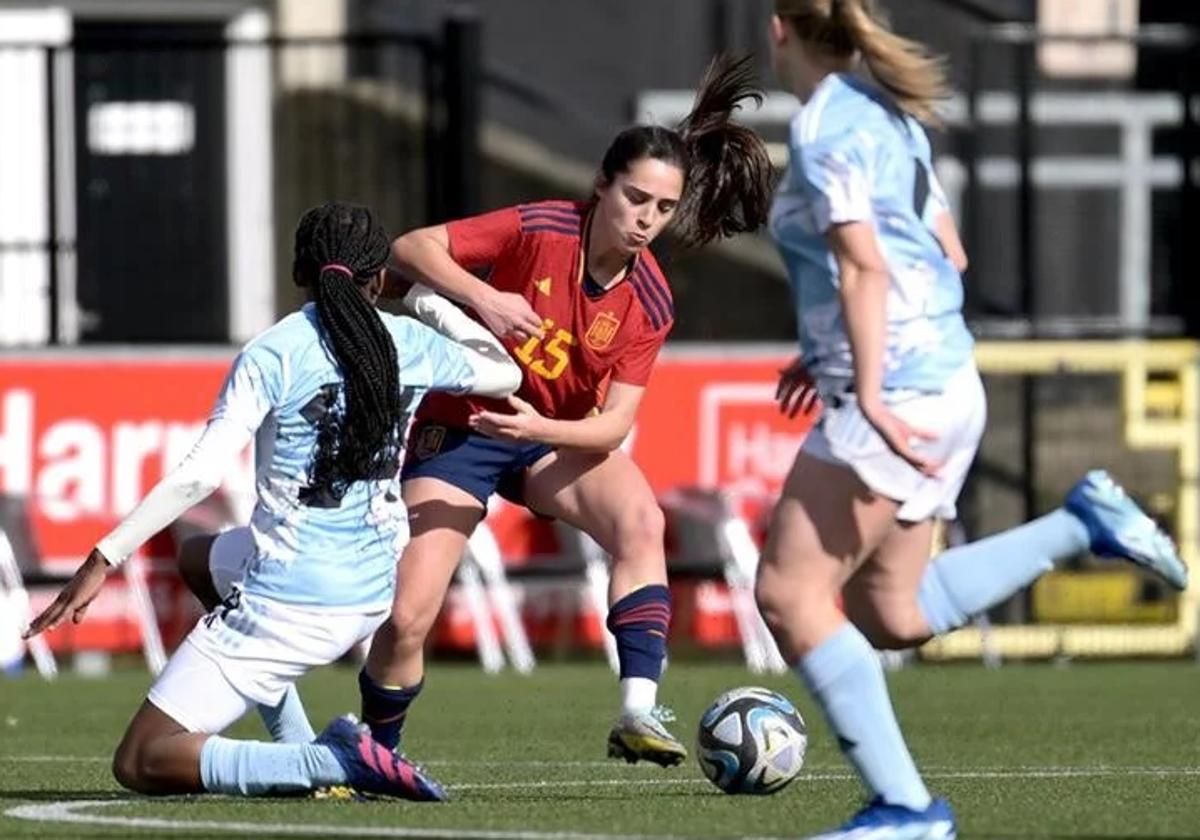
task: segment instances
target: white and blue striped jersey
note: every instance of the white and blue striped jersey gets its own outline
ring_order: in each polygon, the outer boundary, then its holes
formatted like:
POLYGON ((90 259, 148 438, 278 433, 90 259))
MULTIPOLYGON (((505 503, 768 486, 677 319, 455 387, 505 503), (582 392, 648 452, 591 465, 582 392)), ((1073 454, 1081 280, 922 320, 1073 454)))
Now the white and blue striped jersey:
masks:
POLYGON ((944 252, 933 230, 934 218, 948 206, 932 170, 931 149, 924 128, 869 83, 848 73, 827 75, 790 126, 788 168, 775 196, 769 224, 792 283, 803 361, 824 395, 841 391, 853 382, 853 359, 838 294, 838 266, 824 235, 834 225, 861 221, 872 223, 890 275, 883 388, 939 392, 947 378, 971 359, 973 340, 962 317, 963 289, 961 277, 944 252))
MULTIPOLYGON (((319 424, 329 411, 345 411, 344 381, 338 366, 319 334, 316 308, 311 302, 250 341, 236 358, 210 419, 231 421, 255 435, 256 483, 257 499, 250 525, 256 551, 243 583, 244 591, 287 603, 336 608, 356 608, 387 605, 392 601, 396 562, 408 536, 407 513, 401 498, 397 468, 387 479, 353 482, 339 503, 305 492, 313 464, 319 424)), ((415 319, 379 313, 396 346, 402 402, 406 416, 405 432, 423 395, 430 389, 464 393, 474 385, 474 374, 464 349, 415 319)))

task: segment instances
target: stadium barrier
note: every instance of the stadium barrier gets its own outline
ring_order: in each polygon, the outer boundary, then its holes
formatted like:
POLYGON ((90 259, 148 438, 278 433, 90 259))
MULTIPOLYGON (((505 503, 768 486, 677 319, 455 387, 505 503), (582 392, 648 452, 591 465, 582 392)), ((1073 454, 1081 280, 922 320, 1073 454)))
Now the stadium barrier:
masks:
MULTIPOLYGON (((962 513, 965 529, 972 538, 1017 524, 1025 517, 1012 497, 1034 498, 1039 512, 1057 505, 1057 494, 1089 466, 1110 466, 1135 495, 1164 518, 1188 564, 1197 565, 1200 396, 1197 369, 1200 347, 1192 341, 981 342, 977 357, 988 384, 993 417, 962 513), (1012 442, 1021 436, 1021 396, 1031 397, 1036 472, 1023 476, 1012 442), (1027 379, 1037 386, 1024 391, 1012 385, 1027 379)), ((30 522, 43 556, 38 572, 71 573, 99 535, 107 531, 194 442, 232 354, 228 351, 108 350, 81 354, 54 352, 14 355, 0 370, 0 492, 31 498, 30 522)), ((740 649, 757 668, 777 666, 747 613, 748 550, 760 542, 771 497, 778 491, 807 426, 780 416, 772 401, 778 371, 792 353, 787 346, 673 346, 667 349, 647 393, 629 448, 670 512, 681 488, 719 489, 732 505, 730 519, 709 518, 707 532, 676 509, 669 540, 676 610, 672 645, 740 649)), ((993 614, 988 629, 968 628, 925 646, 923 658, 1180 655, 1195 648, 1197 589, 1176 598, 1129 566, 1083 562, 1048 576, 1015 609, 993 614)), ((454 591, 434 636, 443 649, 473 649, 486 614, 492 616, 496 642, 505 637, 513 664, 532 663, 532 652, 604 645, 603 608, 580 587, 583 565, 577 556, 563 573, 569 548, 552 526, 500 504, 488 520, 506 570, 513 605, 506 617, 482 600, 473 615, 454 591), (514 630, 514 611, 519 611, 531 658, 527 661, 514 630)), ((173 569, 174 542, 164 534, 147 545, 147 594, 141 598, 118 578, 107 585, 83 624, 49 634, 51 649, 141 650, 144 636, 130 620, 130 598, 155 605, 166 649, 178 641, 194 621, 197 608, 173 569)), ((227 475, 228 521, 245 521, 251 499, 251 461, 247 455, 227 475)), ((30 592, 34 610, 48 602, 54 591, 43 586, 30 592)), ((502 588, 502 578, 480 576, 502 588)))
MULTIPOLYGON (((1116 377, 1120 440, 1127 449, 1122 462, 1135 469, 1131 462, 1155 451, 1170 456, 1161 475, 1157 476, 1171 498, 1158 506, 1170 519, 1164 523, 1177 542, 1181 556, 1193 572, 1188 591, 1175 599, 1163 595, 1159 602, 1173 604, 1173 608, 1161 612, 1152 623, 1115 622, 1046 623, 1027 626, 993 626, 986 631, 976 627, 966 628, 928 643, 920 653, 930 659, 981 657, 986 645, 1002 657, 1108 657, 1181 655, 1196 647, 1198 582, 1197 573, 1200 460, 1200 380, 1197 367, 1200 347, 1195 341, 1116 341, 981 342, 976 359, 989 384, 998 377, 1044 376, 1060 382, 1077 377, 1116 377)), ((1088 580, 1099 574, 1108 590, 1137 591, 1129 582, 1145 580, 1140 573, 1124 565, 1105 567, 1105 571, 1057 571, 1035 585, 1035 595, 1053 587, 1086 591, 1094 598, 1103 595, 1088 580)), ((1100 455, 1094 465, 1105 466, 1116 458, 1100 455)), ((1139 496, 1138 490, 1118 467, 1117 474, 1139 496)))

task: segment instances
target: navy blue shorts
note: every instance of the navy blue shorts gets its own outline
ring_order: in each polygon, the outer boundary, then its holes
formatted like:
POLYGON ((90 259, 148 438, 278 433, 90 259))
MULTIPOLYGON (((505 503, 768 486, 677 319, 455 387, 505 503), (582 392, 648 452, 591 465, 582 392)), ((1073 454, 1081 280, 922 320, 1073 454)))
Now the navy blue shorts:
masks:
POLYGON ((410 436, 410 444, 401 476, 403 480, 421 477, 428 477, 440 479, 469 493, 485 505, 492 494, 497 493, 515 503, 524 505, 524 483, 525 471, 546 455, 554 451, 554 447, 543 443, 522 443, 498 440, 467 430, 429 421, 416 424, 410 436))

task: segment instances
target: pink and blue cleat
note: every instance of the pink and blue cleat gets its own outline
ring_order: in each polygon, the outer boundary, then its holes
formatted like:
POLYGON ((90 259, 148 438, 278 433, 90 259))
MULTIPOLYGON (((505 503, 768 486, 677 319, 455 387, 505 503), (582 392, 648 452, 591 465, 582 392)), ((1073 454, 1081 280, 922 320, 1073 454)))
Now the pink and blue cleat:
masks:
POLYGON ((441 784, 426 774, 422 768, 405 758, 392 752, 371 737, 369 729, 349 714, 333 720, 314 741, 331 749, 347 777, 344 785, 363 795, 394 798, 412 801, 442 802, 448 799, 447 793, 441 784))

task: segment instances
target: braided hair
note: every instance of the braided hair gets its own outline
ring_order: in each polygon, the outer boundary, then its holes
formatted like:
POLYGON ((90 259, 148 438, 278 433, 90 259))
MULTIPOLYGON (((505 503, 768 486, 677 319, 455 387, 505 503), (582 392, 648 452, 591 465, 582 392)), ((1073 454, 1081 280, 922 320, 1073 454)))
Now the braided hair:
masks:
POLYGON ((737 59, 720 55, 709 64, 691 112, 674 128, 641 124, 622 131, 611 143, 601 162, 602 177, 609 183, 634 162, 651 157, 677 167, 685 174, 685 191, 673 225, 674 234, 684 245, 697 248, 713 240, 755 230, 767 221, 773 189, 773 172, 769 154, 761 138, 754 131, 731 121, 732 112, 745 100, 762 101, 763 95, 753 69, 753 55, 737 59))
POLYGON ((386 477, 398 467, 403 419, 396 348, 375 307, 363 293, 361 288, 377 276, 389 254, 389 240, 375 215, 368 207, 340 202, 327 202, 304 213, 295 232, 293 278, 298 285, 311 288, 316 307, 321 339, 336 362, 344 381, 345 413, 335 412, 336 390, 326 390, 326 410, 318 423, 317 445, 310 474, 310 485, 301 492, 302 502, 322 506, 337 506, 352 482, 386 477))

